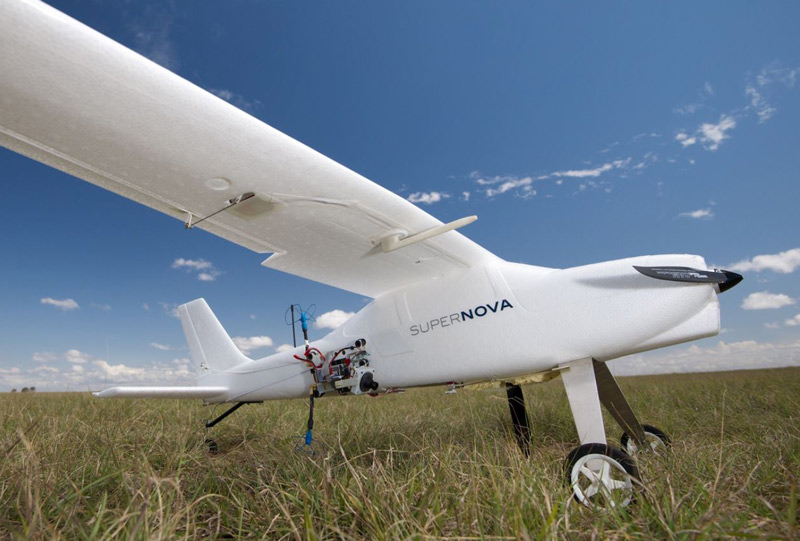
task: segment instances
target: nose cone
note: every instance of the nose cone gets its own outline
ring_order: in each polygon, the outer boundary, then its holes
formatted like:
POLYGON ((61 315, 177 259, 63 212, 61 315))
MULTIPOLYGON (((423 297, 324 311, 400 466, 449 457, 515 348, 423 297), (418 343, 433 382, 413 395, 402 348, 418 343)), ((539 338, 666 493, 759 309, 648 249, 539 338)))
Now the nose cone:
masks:
POLYGON ((743 280, 743 276, 737 273, 731 272, 732 271, 720 270, 724 274, 726 279, 722 282, 718 284, 719 292, 722 293, 732 288, 738 284, 743 280))

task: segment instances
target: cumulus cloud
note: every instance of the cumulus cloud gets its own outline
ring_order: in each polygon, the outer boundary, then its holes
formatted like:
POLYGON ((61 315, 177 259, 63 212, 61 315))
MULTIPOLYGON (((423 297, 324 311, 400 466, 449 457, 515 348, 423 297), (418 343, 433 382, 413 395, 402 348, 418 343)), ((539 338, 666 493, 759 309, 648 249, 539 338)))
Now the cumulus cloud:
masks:
POLYGON ((710 219, 714 217, 713 211, 709 208, 704 209, 700 209, 679 214, 679 217, 685 217, 695 219, 710 219))
POLYGON ((282 344, 278 346, 277 345, 276 351, 277 353, 281 353, 293 350, 296 347, 289 344, 282 344))
POLYGON ((141 376, 145 374, 145 369, 143 368, 130 367, 123 364, 110 365, 109 363, 104 360, 97 360, 92 363, 102 374, 104 376, 115 380, 141 376))
POLYGON ((740 272, 754 271, 759 272, 765 270, 770 270, 778 273, 785 274, 791 273, 800 266, 800 248, 795 248, 776 254, 762 255, 758 255, 748 260, 743 260, 732 264, 727 267, 730 270, 740 272))
POLYGON ((694 136, 688 136, 685 132, 681 131, 675 136, 675 140, 679 142, 684 147, 693 145, 697 142, 697 138, 694 136))
POLYGON ((272 339, 268 336, 254 336, 250 337, 233 337, 232 339, 235 344, 243 354, 248 355, 253 351, 267 347, 271 347, 273 343, 272 339))
POLYGON ((83 364, 88 362, 91 357, 87 354, 80 351, 76 349, 70 349, 65 353, 64 358, 69 362, 75 364, 83 364))
POLYGON ((49 297, 44 298, 40 299, 41 304, 55 306, 55 307, 64 311, 69 311, 79 309, 78 303, 74 300, 70 298, 60 300, 49 297))
POLYGON ((752 310, 775 309, 781 308, 785 306, 792 305, 796 303, 795 299, 784 294, 774 294, 767 291, 756 292, 749 295, 742 301, 742 308, 746 310, 752 310))
POLYGON ((60 357, 50 352, 35 352, 32 356, 32 360, 40 363, 56 361, 60 357))
POLYGON ((154 342, 150 342, 150 346, 156 349, 163 351, 170 351, 174 349, 172 346, 162 344, 154 342))
POLYGON ((431 191, 433 192, 416 192, 409 195, 407 199, 413 203, 418 203, 430 205, 441 201, 441 200, 451 197, 447 194, 442 192, 431 191))
POLYGON ((716 151, 719 147, 722 141, 730 137, 727 132, 736 127, 736 121, 732 116, 723 114, 720 118, 719 122, 715 124, 709 123, 702 123, 698 131, 700 139, 706 149, 712 151, 716 151))
MULTIPOLYGON (((800 341, 788 343, 773 343, 748 340, 728 343, 721 340, 715 345, 706 347, 694 345, 688 347, 672 348, 627 357, 610 362, 611 368, 616 375, 637 375, 667 373, 702 372, 796 366, 800 366, 800 341)), ((800 325, 800 314, 798 314, 796 325, 800 325)))
POLYGON ((332 329, 336 329, 352 317, 356 312, 347 312, 337 309, 322 314, 316 318, 315 327, 320 329, 325 328, 332 329))
POLYGON ((191 362, 188 358, 176 359, 169 362, 155 362, 140 366, 132 366, 121 363, 113 364, 104 359, 99 359, 82 352, 78 352, 85 362, 69 365, 68 369, 63 370, 54 366, 14 367, 10 369, 0 369, 0 389, 25 386, 34 386, 40 390, 60 391, 79 390, 98 390, 121 384, 148 385, 187 385, 196 384, 196 379, 191 369, 191 362))
POLYGON ((800 313, 791 318, 787 319, 784 323, 786 326, 790 326, 792 327, 796 326, 800 326, 800 313))
POLYGON ((191 260, 193 259, 176 258, 171 267, 174 269, 181 269, 191 273, 196 272, 199 280, 204 281, 213 281, 222 273, 213 267, 215 266, 209 261, 203 259, 191 260))

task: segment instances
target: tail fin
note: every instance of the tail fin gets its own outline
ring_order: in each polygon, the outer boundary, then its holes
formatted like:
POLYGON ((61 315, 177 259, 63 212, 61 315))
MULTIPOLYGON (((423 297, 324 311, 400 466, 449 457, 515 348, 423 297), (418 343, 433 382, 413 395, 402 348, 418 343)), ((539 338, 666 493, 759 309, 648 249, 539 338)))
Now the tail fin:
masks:
POLYGON ((217 371, 226 370, 250 360, 240 352, 213 313, 204 299, 200 298, 178 307, 178 312, 193 361, 201 374, 207 371, 217 371))

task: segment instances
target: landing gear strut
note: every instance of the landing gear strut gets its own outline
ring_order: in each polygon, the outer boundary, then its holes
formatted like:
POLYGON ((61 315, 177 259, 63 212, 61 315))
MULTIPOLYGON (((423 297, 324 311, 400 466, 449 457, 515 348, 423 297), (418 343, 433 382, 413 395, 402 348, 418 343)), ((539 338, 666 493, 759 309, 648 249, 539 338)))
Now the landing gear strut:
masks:
POLYGON ((516 440, 519 447, 522 452, 526 457, 530 457, 531 431, 525 405, 524 396, 521 386, 510 383, 506 383, 506 388, 512 423, 516 440))
POLYGON ((581 445, 570 453, 565 464, 567 479, 576 500, 588 507, 603 505, 611 507, 626 506, 634 500, 635 490, 641 483, 638 470, 631 453, 636 449, 654 449, 657 445, 653 440, 666 443, 670 439, 661 431, 648 425, 641 425, 616 381, 606 365, 591 358, 587 358, 560 365, 563 382, 566 390, 581 445), (601 403, 624 430, 623 443, 627 452, 607 444, 601 408, 601 403))
MULTIPOLYGON (((206 429, 210 429, 222 421, 241 407, 247 404, 262 403, 263 402, 238 402, 213 420, 204 419, 203 422, 206 429)), ((215 454, 218 450, 218 446, 216 441, 210 438, 206 438, 204 442, 207 446, 210 453, 215 454)))

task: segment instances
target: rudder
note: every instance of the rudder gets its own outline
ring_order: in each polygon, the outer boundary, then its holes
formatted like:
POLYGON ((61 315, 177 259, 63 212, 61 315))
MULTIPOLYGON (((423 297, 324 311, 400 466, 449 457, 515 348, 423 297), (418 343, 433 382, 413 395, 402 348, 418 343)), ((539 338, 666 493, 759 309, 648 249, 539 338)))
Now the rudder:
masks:
POLYGON ((200 298, 182 305, 177 309, 194 364, 198 367, 200 372, 211 371, 223 371, 251 360, 241 353, 222 326, 204 299, 200 298))

